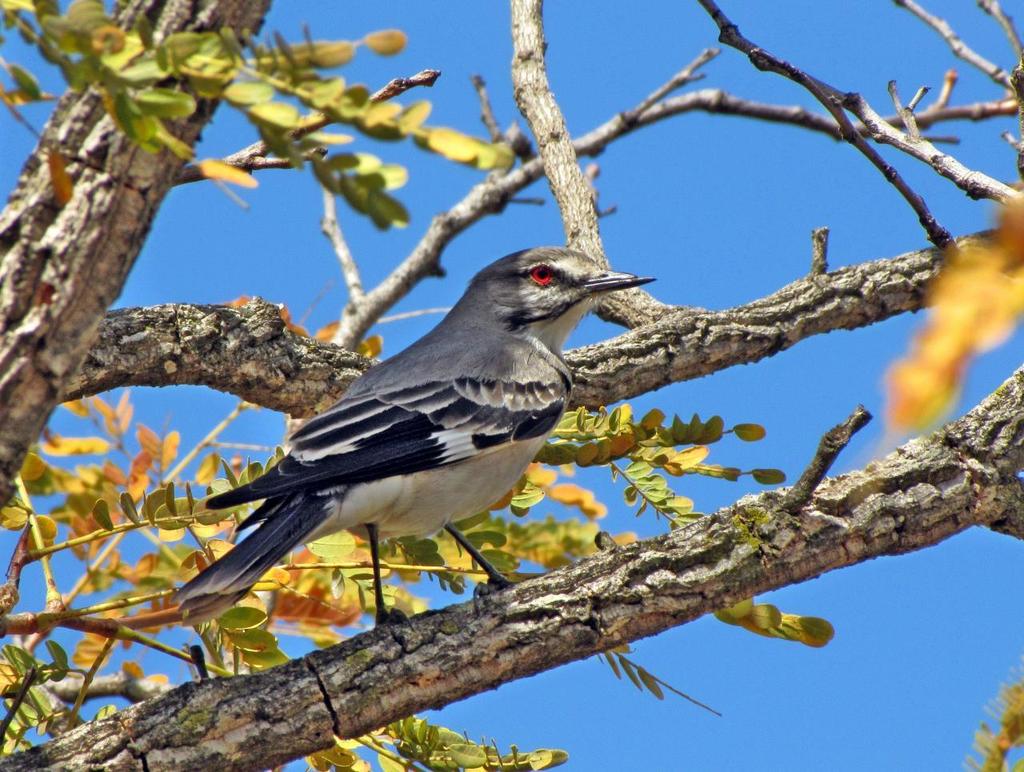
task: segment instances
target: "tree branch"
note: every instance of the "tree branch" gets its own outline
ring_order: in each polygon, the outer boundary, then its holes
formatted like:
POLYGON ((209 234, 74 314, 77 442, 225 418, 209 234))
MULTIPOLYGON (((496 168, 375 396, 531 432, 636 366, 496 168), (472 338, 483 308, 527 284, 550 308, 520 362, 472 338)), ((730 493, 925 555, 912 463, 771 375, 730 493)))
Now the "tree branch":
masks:
MULTIPOLYGON (((61 401, 65 380, 76 371, 93 343, 105 310, 116 298, 150 228, 154 215, 183 164, 169 152, 151 153, 136 145, 115 126, 95 89, 67 93, 56 106, 37 147, 27 161, 0 220, 0 386, 0 503, 8 500, 13 479, 30 443, 37 439, 54 405, 61 401), (58 201, 47 162, 48 153, 59 153, 66 161, 74 189, 68 202, 58 201)), ((158 37, 183 29, 213 29, 258 30, 269 1, 211 0, 198 11, 182 13, 178 3, 142 0, 122 6, 117 23, 128 30, 141 15, 150 19, 158 37)), ((215 103, 201 99, 194 114, 169 126, 179 139, 191 146, 213 113, 215 103)))
MULTIPOLYGON (((920 5, 912 0, 894 0, 895 5, 906 9, 920 20, 937 32, 947 43, 954 55, 984 73, 997 84, 1005 88, 1009 88, 1009 74, 1002 68, 988 60, 965 44, 952 28, 947 21, 930 13, 920 5)), ((998 2, 985 9, 985 0, 981 0, 978 4, 989 13, 994 15, 993 10, 998 7, 998 2)))
POLYGON ((167 695, 135 705, 108 719, 87 724, 43 745, 0 761, 2 770, 67 769, 70 763, 116 769, 249 769, 270 767, 332 745, 335 737, 351 738, 418 711, 434 708, 682 624, 743 599, 883 555, 900 554, 930 546, 973 525, 997 525, 1024 507, 1024 488, 1016 473, 1024 464, 1024 370, 1020 370, 971 413, 930 436, 913 440, 864 470, 824 480, 798 514, 780 508, 785 490, 749 496, 687 527, 650 540, 606 551, 484 599, 422 614, 400 627, 386 626, 257 675, 186 684, 167 695))
MULTIPOLYGON (((674 383, 707 375, 730 366, 757 362, 814 335, 866 326, 923 306, 926 287, 941 265, 941 253, 931 248, 804 277, 761 299, 720 312, 678 306, 658 321, 604 342, 568 351, 567 360, 575 374, 574 403, 592 406, 607 405, 674 383)), ((123 309, 110 313, 101 327, 99 340, 78 374, 69 382, 68 398, 79 398, 122 386, 204 385, 239 396, 248 401, 298 417, 310 415, 330 405, 371 362, 355 353, 288 331, 276 306, 256 298, 242 307, 176 305, 123 309)), ((960 238, 960 245, 984 235, 960 238)))
MULTIPOLYGON (((123 672, 119 672, 111 674, 95 676, 86 691, 85 699, 122 697, 133 702, 138 702, 165 694, 174 688, 168 683, 148 678, 134 678, 123 672)), ((77 673, 69 673, 62 680, 47 683, 46 687, 51 694, 66 702, 74 702, 80 691, 85 677, 77 673)))
MULTIPOLYGON (((578 162, 577 154, 563 116, 548 83, 545 61, 546 43, 544 37, 542 17, 542 0, 511 0, 512 37, 514 49, 512 72, 515 99, 535 138, 545 174, 560 210, 568 246, 586 253, 607 267, 608 263, 600 236, 595 199, 578 162)), ((668 308, 643 290, 634 289, 607 296, 600 301, 600 313, 602 317, 630 327, 638 327, 663 313, 668 308)), ((691 71, 682 80, 677 75, 638 107, 639 113, 651 106, 678 84, 688 82, 693 71, 712 57, 705 52, 691 67, 691 71)))
MULTIPOLYGON (((221 159, 225 163, 249 172, 271 169, 294 169, 291 160, 268 156, 269 148, 261 139, 221 159)), ((371 101, 385 101, 395 97, 412 88, 420 86, 432 87, 441 74, 439 70, 427 69, 408 77, 395 78, 376 91, 369 97, 371 101)), ((187 165, 182 168, 174 184, 179 185, 203 181, 205 177, 197 165, 187 165)), ((330 119, 324 116, 317 120, 312 121, 293 133, 296 138, 313 133, 332 123, 330 119)))
POLYGON ((68 386, 68 399, 78 398, 125 385, 165 386, 179 384, 204 385, 239 396, 244 400, 300 417, 325 410, 371 362, 350 351, 288 331, 278 307, 257 298, 238 308, 181 304, 116 310, 110 313, 101 325, 97 342, 68 386))

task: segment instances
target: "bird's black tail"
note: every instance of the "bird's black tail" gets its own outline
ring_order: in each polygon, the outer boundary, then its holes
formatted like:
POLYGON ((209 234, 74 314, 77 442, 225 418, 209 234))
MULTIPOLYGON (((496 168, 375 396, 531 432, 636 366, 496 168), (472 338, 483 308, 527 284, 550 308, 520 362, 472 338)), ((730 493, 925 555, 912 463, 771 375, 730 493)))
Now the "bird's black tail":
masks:
POLYGON ((292 549, 303 542, 324 522, 331 510, 331 498, 303 492, 298 492, 290 495, 266 500, 246 521, 256 523, 257 527, 242 542, 179 589, 173 599, 179 604, 186 623, 196 624, 216 617, 244 596, 257 581, 292 549))

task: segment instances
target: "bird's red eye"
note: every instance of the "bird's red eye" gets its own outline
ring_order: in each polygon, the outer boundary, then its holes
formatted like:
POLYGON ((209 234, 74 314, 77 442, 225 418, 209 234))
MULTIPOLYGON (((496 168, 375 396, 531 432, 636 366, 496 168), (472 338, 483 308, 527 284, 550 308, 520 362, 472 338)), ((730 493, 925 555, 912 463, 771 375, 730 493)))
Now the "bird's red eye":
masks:
POLYGON ((534 267, 530 271, 530 277, 537 285, 544 286, 550 284, 554 277, 554 273, 550 266, 542 264, 534 267))

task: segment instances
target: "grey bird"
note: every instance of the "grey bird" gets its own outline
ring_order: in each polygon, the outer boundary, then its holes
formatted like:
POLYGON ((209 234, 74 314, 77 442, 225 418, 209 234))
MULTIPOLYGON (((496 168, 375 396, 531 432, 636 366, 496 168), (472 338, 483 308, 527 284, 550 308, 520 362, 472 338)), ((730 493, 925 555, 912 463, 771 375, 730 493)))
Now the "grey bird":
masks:
POLYGON ((290 453, 258 479, 205 501, 210 509, 228 508, 259 500, 265 500, 238 528, 249 536, 181 588, 175 596, 186 621, 194 624, 217 616, 246 594, 255 582, 296 546, 346 528, 368 540, 372 559, 377 623, 401 617, 386 611, 381 586, 378 543, 384 537, 431 534, 443 528, 468 552, 498 589, 510 584, 451 523, 486 509, 511 489, 557 424, 568 403, 573 380, 561 354, 566 339, 599 294, 645 284, 654 279, 605 270, 584 253, 563 248, 539 247, 507 255, 475 275, 461 299, 434 329, 400 353, 365 372, 336 404, 307 422, 290 437, 290 453))

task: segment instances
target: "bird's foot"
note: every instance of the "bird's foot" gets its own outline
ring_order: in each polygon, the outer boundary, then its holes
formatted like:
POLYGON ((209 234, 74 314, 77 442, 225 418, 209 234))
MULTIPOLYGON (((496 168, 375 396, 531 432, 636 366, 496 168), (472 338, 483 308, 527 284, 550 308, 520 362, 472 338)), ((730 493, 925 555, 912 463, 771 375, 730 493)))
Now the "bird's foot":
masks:
POLYGON ((394 607, 388 610, 378 609, 376 616, 376 625, 386 625, 407 624, 409 620, 408 616, 401 610, 394 607))

